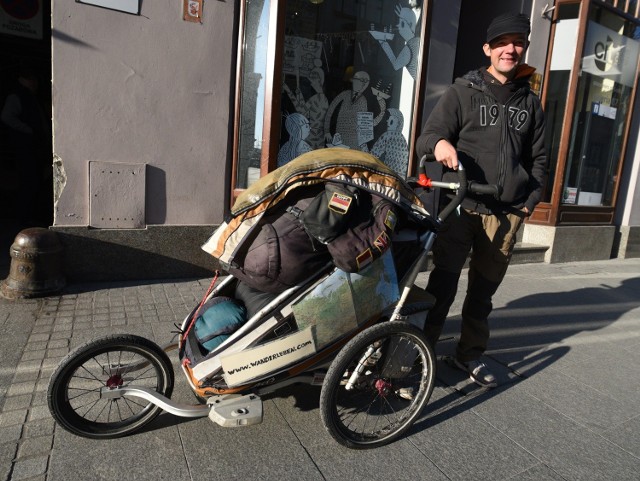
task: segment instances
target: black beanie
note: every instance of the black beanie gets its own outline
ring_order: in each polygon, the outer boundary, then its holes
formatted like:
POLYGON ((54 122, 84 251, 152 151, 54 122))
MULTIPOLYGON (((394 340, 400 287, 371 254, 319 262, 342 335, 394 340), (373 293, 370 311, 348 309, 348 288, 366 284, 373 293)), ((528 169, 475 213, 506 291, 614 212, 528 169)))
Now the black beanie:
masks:
POLYGON ((487 43, 489 43, 493 40, 502 35, 514 33, 520 33, 524 34, 528 37, 530 30, 530 23, 529 19, 526 15, 522 14, 507 13, 499 16, 492 20, 487 30, 487 43))

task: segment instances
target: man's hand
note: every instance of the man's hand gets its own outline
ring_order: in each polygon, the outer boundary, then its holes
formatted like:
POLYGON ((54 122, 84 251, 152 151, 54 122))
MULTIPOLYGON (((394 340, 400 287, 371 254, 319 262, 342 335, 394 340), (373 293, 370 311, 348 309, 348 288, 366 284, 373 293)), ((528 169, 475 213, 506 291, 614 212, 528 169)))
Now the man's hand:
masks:
POLYGON ((440 139, 436 144, 434 150, 434 155, 437 161, 441 163, 445 166, 454 170, 458 170, 458 164, 459 164, 456 150, 451 143, 444 139, 440 139))

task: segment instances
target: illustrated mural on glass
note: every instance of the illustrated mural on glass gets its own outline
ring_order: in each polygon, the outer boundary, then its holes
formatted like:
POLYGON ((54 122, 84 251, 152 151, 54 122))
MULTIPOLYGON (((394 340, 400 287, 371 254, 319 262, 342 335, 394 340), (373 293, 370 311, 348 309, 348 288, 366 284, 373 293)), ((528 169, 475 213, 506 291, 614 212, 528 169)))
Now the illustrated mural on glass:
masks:
POLYGON ((283 61, 280 147, 277 166, 283 165, 304 152, 325 147, 340 147, 360 150, 376 156, 401 175, 406 176, 409 162, 408 138, 411 127, 406 119, 412 119, 416 75, 420 52, 419 22, 421 9, 416 0, 397 3, 380 0, 361 0, 357 2, 329 0, 316 5, 306 0, 288 0, 286 8, 285 39, 283 47, 283 61))
POLYGON ((404 8, 397 4, 395 12, 398 17, 397 29, 398 33, 406 43, 397 56, 388 42, 394 38, 395 34, 387 31, 379 32, 372 27, 370 34, 377 40, 390 61, 394 69, 398 70, 405 67, 415 81, 418 62, 420 43, 419 37, 416 37, 416 30, 417 22, 416 13, 410 8, 404 8))

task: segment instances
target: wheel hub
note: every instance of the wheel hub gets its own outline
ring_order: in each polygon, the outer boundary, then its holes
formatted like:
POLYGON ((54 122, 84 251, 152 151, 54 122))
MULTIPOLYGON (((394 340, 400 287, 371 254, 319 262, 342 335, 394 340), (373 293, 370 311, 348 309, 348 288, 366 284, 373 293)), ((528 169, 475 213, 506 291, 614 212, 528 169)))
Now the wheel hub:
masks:
POLYGON ((115 374, 110 377, 109 378, 106 382, 106 387, 110 389, 115 389, 121 387, 123 384, 123 379, 119 374, 115 374))
POLYGON ((380 379, 376 380, 374 385, 378 392, 381 396, 386 397, 391 391, 392 384, 389 382, 383 379, 380 379))

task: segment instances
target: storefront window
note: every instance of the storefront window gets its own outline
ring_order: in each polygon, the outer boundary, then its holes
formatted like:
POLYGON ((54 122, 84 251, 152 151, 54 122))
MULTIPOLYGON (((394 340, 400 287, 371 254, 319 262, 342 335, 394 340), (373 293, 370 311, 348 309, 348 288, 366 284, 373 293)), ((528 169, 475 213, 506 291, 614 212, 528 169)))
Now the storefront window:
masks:
POLYGON ((262 144, 263 118, 265 105, 265 85, 267 58, 269 19, 269 0, 246 0, 245 37, 243 45, 242 90, 240 109, 238 159, 236 179, 236 188, 245 188, 260 177, 260 163, 262 144))
POLYGON ((637 28, 635 24, 593 3, 589 16, 576 99, 563 193, 563 204, 612 206, 614 190, 618 180, 617 175, 630 100, 634 84, 640 46, 638 41, 633 39, 637 28))
POLYGON ((265 0, 245 0, 244 36, 242 44, 242 61, 238 148, 235 188, 243 189, 259 178, 261 162, 266 148, 272 152, 275 128, 264 125, 265 112, 269 112, 280 125, 276 159, 271 159, 268 164, 279 166, 308 151, 328 147, 338 147, 356 149, 373 154, 403 176, 408 173, 410 135, 412 126, 416 79, 420 62, 422 2, 414 0, 387 1, 383 0, 281 0, 278 4, 278 23, 284 19, 284 36, 278 45, 267 44, 273 29, 277 28, 275 18, 270 18, 271 1, 265 0), (276 87, 281 87, 280 110, 275 112, 276 102, 270 105, 270 92, 265 91, 268 72, 267 58, 273 58, 273 52, 283 68, 275 74, 276 87))
POLYGON ((545 134, 545 143, 549 157, 549 173, 546 190, 543 201, 550 202, 552 190, 554 183, 557 163, 569 86, 570 76, 574 61, 578 36, 578 19, 580 4, 558 4, 558 15, 553 45, 554 46, 547 86, 547 92, 545 108, 546 125, 545 134))
POLYGON ((287 0, 286 5, 285 38, 280 48, 283 60, 280 139, 277 165, 281 166, 301 154, 311 150, 329 147, 350 148, 372 153, 403 176, 407 174, 409 158, 409 145, 417 71, 420 53, 420 7, 409 7, 420 2, 371 0, 350 1, 346 0, 287 0))
POLYGON ((269 159, 268 166, 281 166, 303 153, 320 148, 335 147, 356 149, 373 154, 401 175, 407 175, 418 69, 420 63, 422 2, 414 0, 387 1, 383 0, 281 0, 276 4, 267 0, 246 0, 243 29, 238 148, 234 184, 235 189, 244 189, 260 177, 266 152, 277 152, 277 159, 269 159), (276 56, 274 90, 282 92, 280 99, 272 99, 266 90, 273 65, 266 63, 276 56), (276 45, 269 45, 269 40, 283 27, 284 34, 276 45), (264 125, 264 118, 273 118, 269 125, 264 125))

